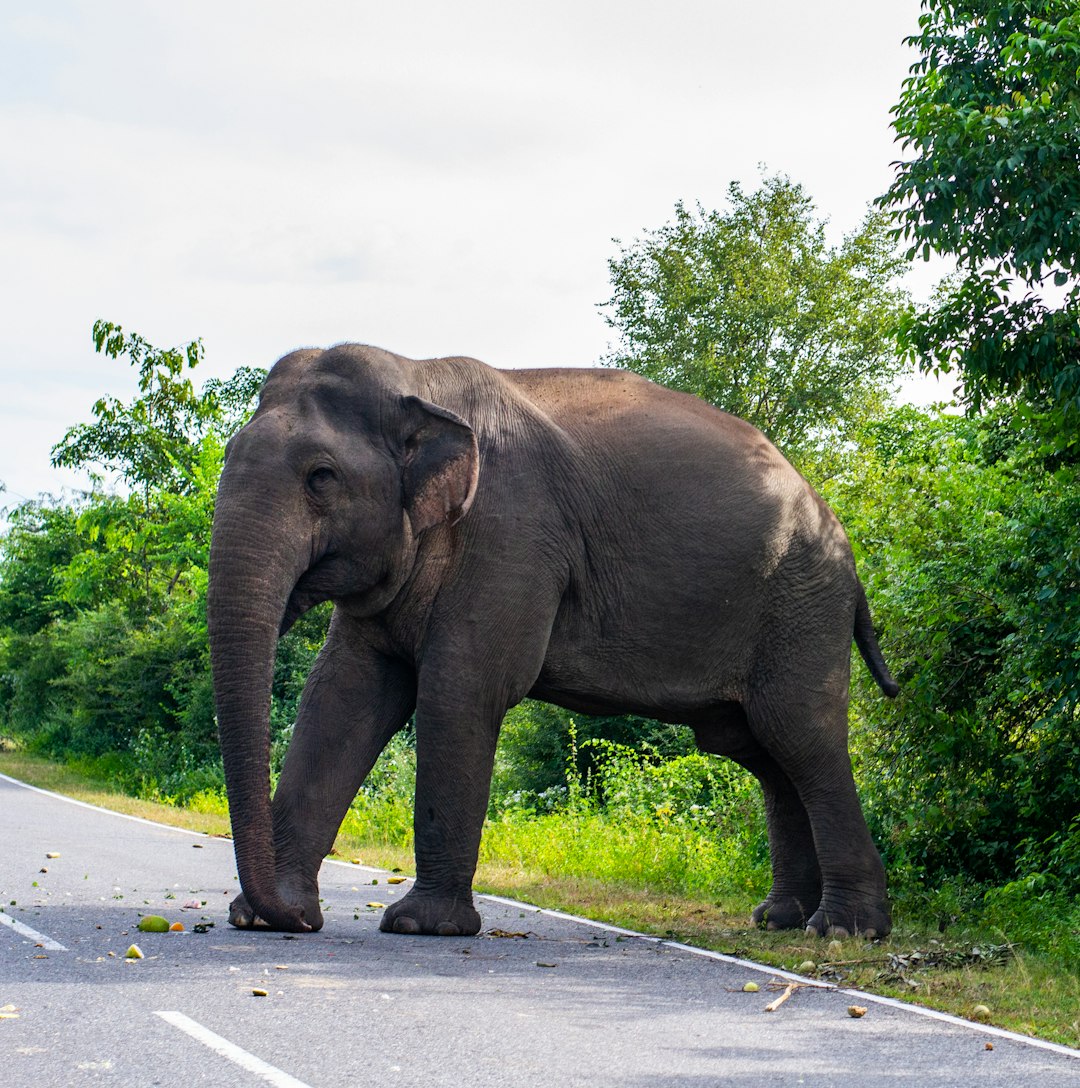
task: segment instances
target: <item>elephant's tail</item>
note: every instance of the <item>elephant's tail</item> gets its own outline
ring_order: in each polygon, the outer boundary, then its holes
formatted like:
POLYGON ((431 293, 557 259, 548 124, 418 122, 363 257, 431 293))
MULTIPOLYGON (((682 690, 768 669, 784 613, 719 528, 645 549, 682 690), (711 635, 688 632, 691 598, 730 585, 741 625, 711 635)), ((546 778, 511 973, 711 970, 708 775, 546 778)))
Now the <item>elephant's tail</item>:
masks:
POLYGON ((881 652, 873 625, 865 592, 860 583, 856 610, 854 630, 854 640, 873 677, 885 695, 891 699, 899 693, 899 686, 892 676, 881 652))

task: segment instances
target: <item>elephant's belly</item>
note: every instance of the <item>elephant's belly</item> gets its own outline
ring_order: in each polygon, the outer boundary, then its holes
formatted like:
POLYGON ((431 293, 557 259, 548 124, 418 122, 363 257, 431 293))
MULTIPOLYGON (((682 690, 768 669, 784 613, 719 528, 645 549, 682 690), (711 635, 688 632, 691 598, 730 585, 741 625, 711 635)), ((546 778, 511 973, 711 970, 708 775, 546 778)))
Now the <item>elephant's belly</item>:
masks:
POLYGON ((561 647, 552 647, 529 696, 587 714, 636 714, 668 722, 691 725, 713 721, 722 707, 741 702, 746 692, 745 674, 730 657, 706 660, 700 653, 689 653, 676 647, 656 648, 650 653, 612 653, 612 647, 595 644, 590 648, 578 645, 575 652, 561 652, 561 647))

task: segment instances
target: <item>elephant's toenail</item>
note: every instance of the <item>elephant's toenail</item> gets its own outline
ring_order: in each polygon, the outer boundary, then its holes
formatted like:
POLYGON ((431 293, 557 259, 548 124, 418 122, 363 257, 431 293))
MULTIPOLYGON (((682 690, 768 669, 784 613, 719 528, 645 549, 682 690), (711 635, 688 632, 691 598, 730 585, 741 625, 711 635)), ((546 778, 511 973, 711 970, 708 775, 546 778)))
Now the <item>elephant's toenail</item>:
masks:
POLYGON ((441 922, 436 929, 436 934, 440 936, 459 936, 461 932, 459 926, 451 922, 441 922))
POLYGON ((394 932, 401 934, 416 934, 420 933, 420 927, 416 920, 409 917, 402 916, 395 919, 393 926, 394 932))

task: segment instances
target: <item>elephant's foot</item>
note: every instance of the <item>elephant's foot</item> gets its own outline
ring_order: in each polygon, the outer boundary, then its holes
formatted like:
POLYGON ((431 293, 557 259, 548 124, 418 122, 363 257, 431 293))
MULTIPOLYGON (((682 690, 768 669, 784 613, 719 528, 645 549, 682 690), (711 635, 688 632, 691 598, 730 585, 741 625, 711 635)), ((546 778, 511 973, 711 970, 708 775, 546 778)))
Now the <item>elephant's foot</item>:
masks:
POLYGON ((771 930, 802 928, 806 926, 816 904, 820 902, 821 895, 819 887, 804 894, 796 894, 770 893, 768 897, 754 908, 751 918, 754 925, 771 930))
POLYGON ((380 931, 404 934, 421 934, 441 936, 472 936, 479 932, 482 920, 473 905, 471 893, 458 897, 443 897, 425 894, 412 890, 399 901, 390 905, 383 914, 380 924, 380 931))
MULTIPOLYGON (((228 921, 230 925, 240 929, 263 928, 270 928, 267 922, 257 915, 242 892, 230 903, 228 921)), ((282 896, 287 903, 296 903, 300 908, 304 923, 313 931, 321 930, 323 924, 323 917, 319 904, 317 893, 300 896, 290 893, 283 887, 282 896)))
POLYGON ((858 935, 870 940, 888 935, 892 927, 890 907, 885 897, 853 902, 843 901, 826 896, 821 905, 806 924, 806 934, 817 936, 845 938, 858 935))

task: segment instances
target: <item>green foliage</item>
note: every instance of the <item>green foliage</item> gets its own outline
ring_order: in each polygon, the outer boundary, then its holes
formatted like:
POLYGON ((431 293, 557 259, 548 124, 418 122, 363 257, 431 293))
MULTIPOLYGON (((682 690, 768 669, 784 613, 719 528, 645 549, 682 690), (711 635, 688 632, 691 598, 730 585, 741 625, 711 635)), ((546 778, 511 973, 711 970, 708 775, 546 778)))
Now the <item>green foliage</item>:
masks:
MULTIPOLYGON (((200 343, 165 352, 105 321, 94 326, 95 347, 113 358, 125 357, 137 369, 139 394, 130 402, 104 397, 94 407, 95 423, 72 427, 54 450, 55 464, 115 471, 130 491, 120 494, 89 492, 73 502, 29 501, 9 512, 9 531, 0 544, 0 724, 41 751, 87 762, 139 794, 182 797, 221 784, 209 667, 205 612, 206 574, 213 503, 227 433, 249 410, 261 373, 247 368, 229 380, 209 382, 197 392, 185 372, 201 360, 200 343)), ((281 677, 275 689, 278 702, 292 700, 293 678, 281 677)), ((302 628, 289 645, 300 643, 306 630, 302 628)))
POLYGON ((1046 456, 1025 426, 1000 414, 976 419, 923 413, 901 409, 866 429, 863 446, 847 477, 830 483, 827 497, 839 509, 856 544, 885 651, 902 686, 894 704, 880 699, 860 669, 855 737, 861 782, 872 823, 886 850, 894 879, 917 887, 953 876, 999 884, 1036 872, 1051 871, 1066 889, 1080 890, 1078 827, 1067 823, 1080 808, 1080 580, 1080 481, 1076 467, 1046 456))
POLYGON ((113 359, 125 357, 137 370, 140 395, 128 404, 112 396, 101 397, 92 408, 96 423, 72 426, 53 450, 53 465, 75 468, 97 465, 117 472, 130 488, 170 487, 185 490, 199 441, 215 414, 213 401, 199 396, 184 370, 196 367, 203 357, 202 341, 194 341, 182 348, 158 350, 136 333, 125 334, 120 326, 98 320, 92 330, 95 349, 113 359))
POLYGON ((1006 393, 1019 393, 1037 403, 1048 401, 1068 413, 1080 409, 1080 13, 1072 0, 924 0, 919 32, 907 41, 921 51, 894 110, 894 130, 910 157, 896 164, 895 182, 878 203, 893 212, 912 255, 934 252, 955 257, 960 273, 929 308, 911 311, 900 326, 902 347, 927 368, 961 370, 965 397, 975 407, 1006 393), (1057 303, 1046 290, 1062 292, 1057 303))
POLYGON ((493 811, 507 806, 548 810, 566 801, 567 763, 572 764, 577 779, 589 779, 596 762, 598 749, 592 741, 609 741, 628 746, 639 746, 651 752, 654 759, 663 760, 685 754, 694 749, 691 731, 632 715, 596 717, 571 713, 561 708, 532 700, 526 700, 508 711, 502 726, 492 789, 493 811))
POLYGON ((415 790, 416 767, 415 736, 410 728, 401 731, 392 738, 351 805, 342 827, 343 833, 358 836, 369 842, 409 849, 413 846, 413 797, 415 790))
POLYGON ((857 421, 879 409, 899 368, 888 333, 907 298, 896 284, 904 266, 894 253, 881 216, 872 215, 837 248, 826 245, 823 227, 804 188, 782 176, 767 177, 759 190, 747 194, 737 182, 730 185, 727 213, 676 205, 674 221, 623 247, 609 263, 613 292, 604 316, 620 338, 605 363, 630 369, 670 387, 693 393, 757 425, 796 462, 820 455, 857 421))
POLYGON ((660 761, 654 753, 599 738, 576 745, 573 726, 558 804, 550 804, 551 788, 530 806, 522 794, 508 794, 490 813, 481 848, 481 858, 564 876, 584 877, 629 887, 647 887, 675 894, 743 899, 762 895, 768 884, 768 859, 761 794, 752 777, 732 764, 696 752, 660 761), (578 751, 591 751, 592 758, 585 772, 579 769, 578 751))

